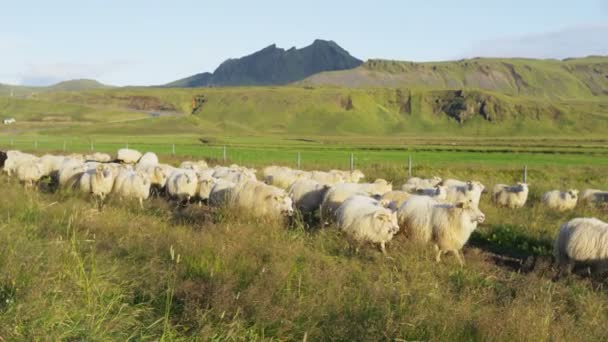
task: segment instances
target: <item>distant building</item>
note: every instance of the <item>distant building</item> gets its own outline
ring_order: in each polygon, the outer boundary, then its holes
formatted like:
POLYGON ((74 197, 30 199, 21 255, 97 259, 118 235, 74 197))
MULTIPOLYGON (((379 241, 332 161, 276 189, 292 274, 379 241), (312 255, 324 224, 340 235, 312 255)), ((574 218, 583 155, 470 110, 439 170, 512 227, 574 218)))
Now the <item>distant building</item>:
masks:
POLYGON ((4 125, 10 125, 16 123, 16 120, 13 118, 8 118, 3 120, 4 125))

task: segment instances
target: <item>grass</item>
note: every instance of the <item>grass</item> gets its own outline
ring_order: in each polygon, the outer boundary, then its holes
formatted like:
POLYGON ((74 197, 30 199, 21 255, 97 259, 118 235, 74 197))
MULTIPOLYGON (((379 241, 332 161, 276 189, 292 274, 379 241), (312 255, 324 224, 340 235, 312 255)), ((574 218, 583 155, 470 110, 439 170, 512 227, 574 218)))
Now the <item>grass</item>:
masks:
MULTIPOLYGON (((0 240, 0 336, 7 340, 320 340, 550 340, 603 340, 608 337, 602 323, 608 315, 607 292, 592 279, 575 276, 555 281, 542 272, 525 273, 493 261, 493 254, 522 257, 548 254, 559 225, 572 217, 593 216, 607 220, 606 211, 580 207, 566 214, 548 212, 538 204, 543 190, 571 187, 600 187, 605 185, 606 166, 547 166, 531 171, 530 205, 520 211, 495 208, 484 195, 481 206, 487 218, 465 250, 467 266, 459 269, 454 258, 447 257, 440 265, 434 262, 432 248, 411 244, 400 235, 389 246, 390 260, 369 245, 356 254, 338 230, 309 231, 248 219, 238 213, 195 206, 177 210, 160 198, 149 201, 143 210, 135 203, 111 200, 101 213, 91 200, 82 195, 68 192, 49 193, 24 192, 14 179, 0 178, 5 196, 0 197, 0 240)), ((512 182, 520 178, 520 171, 506 166, 477 167, 454 164, 447 166, 426 166, 416 169, 417 174, 479 179, 488 186, 498 182, 512 182)), ((370 165, 363 169, 370 177, 384 177, 398 184, 406 177, 404 168, 370 165)))

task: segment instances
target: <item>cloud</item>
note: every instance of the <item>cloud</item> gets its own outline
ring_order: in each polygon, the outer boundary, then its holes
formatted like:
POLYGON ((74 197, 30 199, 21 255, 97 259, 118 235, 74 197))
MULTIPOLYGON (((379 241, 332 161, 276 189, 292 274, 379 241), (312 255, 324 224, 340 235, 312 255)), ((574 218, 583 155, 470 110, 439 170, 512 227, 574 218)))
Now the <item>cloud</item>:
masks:
POLYGON ((48 86, 62 81, 74 79, 98 79, 107 75, 122 70, 133 63, 126 61, 111 61, 95 64, 73 63, 66 62, 49 64, 28 64, 24 71, 16 73, 20 79, 19 83, 24 85, 41 86, 48 86))
POLYGON ((571 57, 579 57, 591 55, 608 55, 608 25, 596 25, 592 26, 584 26, 567 28, 557 31, 506 38, 487 40, 475 45, 467 52, 465 57, 517 57, 540 58, 554 58, 561 59, 571 57))

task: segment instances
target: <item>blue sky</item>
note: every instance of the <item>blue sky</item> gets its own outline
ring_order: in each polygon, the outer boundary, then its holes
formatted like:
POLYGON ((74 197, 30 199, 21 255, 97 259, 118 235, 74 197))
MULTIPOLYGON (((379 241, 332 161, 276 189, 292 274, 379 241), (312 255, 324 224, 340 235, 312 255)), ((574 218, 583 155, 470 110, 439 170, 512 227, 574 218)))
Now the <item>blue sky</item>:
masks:
POLYGON ((3 0, 0 9, 0 83, 43 85, 74 78, 93 78, 112 85, 142 85, 161 84, 199 72, 212 71, 226 58, 243 56, 274 43, 283 48, 307 46, 316 38, 333 40, 360 59, 377 58, 420 61, 457 59, 465 57, 490 56, 557 58, 595 54, 608 55, 608 0, 579 0, 441 1, 437 0, 415 1, 381 0, 371 1, 313 0, 293 2, 275 0, 239 1, 174 0, 170 1, 110 0, 57 0, 51 1, 3 0))

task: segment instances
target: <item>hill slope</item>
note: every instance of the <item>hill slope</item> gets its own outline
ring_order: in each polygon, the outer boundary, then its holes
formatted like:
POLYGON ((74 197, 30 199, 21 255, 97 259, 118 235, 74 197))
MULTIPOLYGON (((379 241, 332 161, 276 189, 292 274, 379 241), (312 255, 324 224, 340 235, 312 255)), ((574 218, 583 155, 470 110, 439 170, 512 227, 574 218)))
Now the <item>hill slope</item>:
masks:
POLYGON ((433 89, 482 89, 495 91, 510 95, 551 98, 589 98, 608 95, 608 57, 588 57, 579 59, 557 60, 506 59, 479 58, 448 62, 439 62, 419 63, 383 60, 369 60, 357 69, 319 73, 304 80, 300 84, 311 86, 328 85, 346 87, 421 87, 433 89))
POLYGON ((333 41, 316 40, 313 44, 301 49, 292 48, 288 50, 277 48, 274 44, 250 55, 237 59, 230 59, 221 64, 213 73, 202 73, 167 84, 166 87, 192 87, 270 85, 282 85, 301 80, 313 74, 325 71, 351 69, 360 66, 363 62, 353 57, 333 41))
POLYGON ((33 86, 18 86, 14 85, 0 84, 0 95, 5 96, 9 96, 12 94, 19 97, 31 97, 33 94, 49 92, 76 91, 80 91, 98 89, 103 89, 114 88, 112 87, 101 83, 95 80, 85 79, 76 79, 61 82, 47 87, 33 86))

